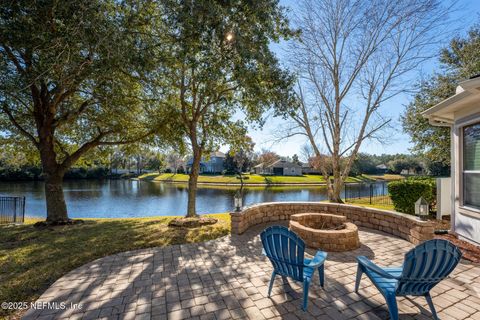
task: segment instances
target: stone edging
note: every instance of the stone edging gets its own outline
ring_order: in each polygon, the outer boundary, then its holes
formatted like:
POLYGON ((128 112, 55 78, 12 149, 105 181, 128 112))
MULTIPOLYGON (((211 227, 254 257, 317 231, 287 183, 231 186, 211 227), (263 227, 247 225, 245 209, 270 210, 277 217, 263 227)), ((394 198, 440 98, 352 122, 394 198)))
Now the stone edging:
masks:
POLYGON ((382 210, 345 204, 340 204, 324 202, 274 202, 270 203, 262 203, 246 207, 240 212, 231 212, 231 230, 232 234, 242 234, 250 227, 258 224, 283 220, 290 220, 291 214, 314 212, 342 215, 349 221, 359 226, 381 231, 400 237, 414 244, 417 244, 433 238, 434 230, 433 223, 426 221, 420 221, 414 216, 393 211, 382 210))
POLYGON ((289 228, 302 238, 307 246, 313 248, 325 251, 339 252, 353 250, 359 248, 360 244, 358 232, 358 228, 355 224, 346 221, 346 217, 342 215, 337 215, 322 213, 302 213, 298 214, 290 215, 289 228), (322 224, 327 227, 333 227, 334 225, 343 224, 345 228, 341 229, 318 229, 310 227, 312 226, 317 226, 322 224))

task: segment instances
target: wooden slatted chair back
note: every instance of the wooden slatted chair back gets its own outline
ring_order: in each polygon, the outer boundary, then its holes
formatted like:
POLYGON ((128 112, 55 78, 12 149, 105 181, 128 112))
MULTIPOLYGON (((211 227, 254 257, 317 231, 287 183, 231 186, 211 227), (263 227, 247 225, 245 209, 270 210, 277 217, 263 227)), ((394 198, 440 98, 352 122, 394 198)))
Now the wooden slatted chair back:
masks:
POLYGON ((268 257, 274 267, 274 271, 278 274, 292 278, 298 281, 303 281, 304 258, 305 246, 304 241, 293 232, 287 228, 282 226, 273 226, 264 230, 261 234, 261 239, 266 256, 268 257))
POLYGON ((433 239, 423 243, 406 253, 401 277, 397 284, 396 291, 397 295, 424 295, 430 291, 436 284, 448 276, 454 269, 460 260, 462 255, 460 250, 449 241, 441 239, 433 239))

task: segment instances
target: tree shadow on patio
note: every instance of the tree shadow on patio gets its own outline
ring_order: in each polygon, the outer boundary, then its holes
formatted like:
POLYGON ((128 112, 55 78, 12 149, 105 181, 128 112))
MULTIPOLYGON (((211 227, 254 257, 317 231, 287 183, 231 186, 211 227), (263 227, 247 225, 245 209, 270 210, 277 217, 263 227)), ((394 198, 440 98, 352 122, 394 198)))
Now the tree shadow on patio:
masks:
MULTIPOLYGON (((187 318, 203 315, 219 318, 241 318, 260 319, 272 317, 288 318, 297 317, 302 319, 322 316, 335 319, 345 319, 363 314, 376 318, 385 318, 388 311, 383 298, 367 279, 363 279, 359 295, 353 292, 356 270, 355 253, 350 251, 351 257, 340 256, 326 261, 325 288, 320 288, 317 274, 314 278, 310 290, 309 305, 306 312, 301 311, 302 295, 301 284, 288 280, 277 278, 270 299, 266 296, 272 268, 270 262, 261 254, 262 248, 259 233, 268 224, 251 227, 244 235, 234 235, 207 242, 138 250, 120 253, 93 261, 71 272, 57 282, 42 295, 42 300, 76 302, 85 304, 79 315, 88 318, 104 317, 117 318, 123 317, 140 318, 187 318)), ((385 265, 402 263, 403 255, 411 245, 400 239, 380 233, 361 230, 361 238, 366 248, 357 249, 363 254, 375 255, 385 265)), ((421 314, 408 303, 400 302, 401 318, 421 317, 430 314, 421 309, 421 314)), ((76 315, 75 311, 65 310, 62 315, 76 315)))

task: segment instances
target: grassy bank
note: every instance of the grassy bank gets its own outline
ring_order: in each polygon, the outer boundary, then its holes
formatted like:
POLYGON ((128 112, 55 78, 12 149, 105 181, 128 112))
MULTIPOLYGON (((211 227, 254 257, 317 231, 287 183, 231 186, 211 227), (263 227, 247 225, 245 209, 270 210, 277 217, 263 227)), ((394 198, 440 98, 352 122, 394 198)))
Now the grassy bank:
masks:
MULTIPOLYGON (((0 226, 0 301, 33 301, 56 280, 73 269, 98 258, 120 252, 144 248, 206 241, 229 234, 230 218, 228 214, 209 215, 220 220, 217 224, 195 228, 168 228, 168 222, 174 217, 163 217, 120 219, 87 219, 84 224, 54 227, 46 229, 38 229, 33 227, 34 220, 28 219, 24 225, 6 225, 0 226)), ((0 318, 8 316, 7 310, 0 309, 0 318)))
POLYGON ((344 203, 348 204, 361 206, 379 209, 384 210, 389 210, 394 211, 394 209, 393 202, 392 204, 390 198, 387 194, 387 196, 379 197, 375 197, 372 202, 372 204, 370 204, 370 198, 368 197, 361 198, 355 199, 349 199, 344 203), (391 203, 386 203, 389 202, 391 203))
MULTIPOLYGON (((325 180, 322 176, 316 175, 288 176, 271 176, 252 174, 245 174, 244 184, 276 184, 324 184, 325 180)), ((149 173, 139 177, 140 180, 156 181, 177 183, 188 182, 189 175, 185 174, 179 174, 165 173, 161 174, 157 173, 149 173)), ((200 175, 198 181, 199 183, 222 184, 240 184, 240 179, 234 175, 200 175)), ((401 178, 397 175, 373 176, 364 175, 360 176, 347 178, 348 183, 362 182, 378 180, 393 180, 401 178)))

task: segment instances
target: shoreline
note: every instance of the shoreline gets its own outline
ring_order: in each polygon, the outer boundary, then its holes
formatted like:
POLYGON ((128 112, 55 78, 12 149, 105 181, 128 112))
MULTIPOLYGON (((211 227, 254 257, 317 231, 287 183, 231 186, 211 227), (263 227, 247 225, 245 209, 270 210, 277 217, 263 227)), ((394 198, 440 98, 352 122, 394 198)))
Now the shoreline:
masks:
MULTIPOLYGON (((243 186, 246 187, 260 187, 265 186, 263 187, 276 186, 321 186, 325 187, 327 186, 325 182, 320 183, 244 183, 243 186)), ((188 184, 188 181, 175 181, 161 180, 157 180, 151 179, 153 180, 135 178, 131 178, 131 180, 138 181, 152 182, 172 184, 188 184)), ((197 182, 197 185, 225 186, 241 186, 241 183, 214 182, 197 182)), ((345 182, 345 184, 352 185, 356 184, 371 183, 388 182, 388 180, 372 180, 369 182, 345 182)))

